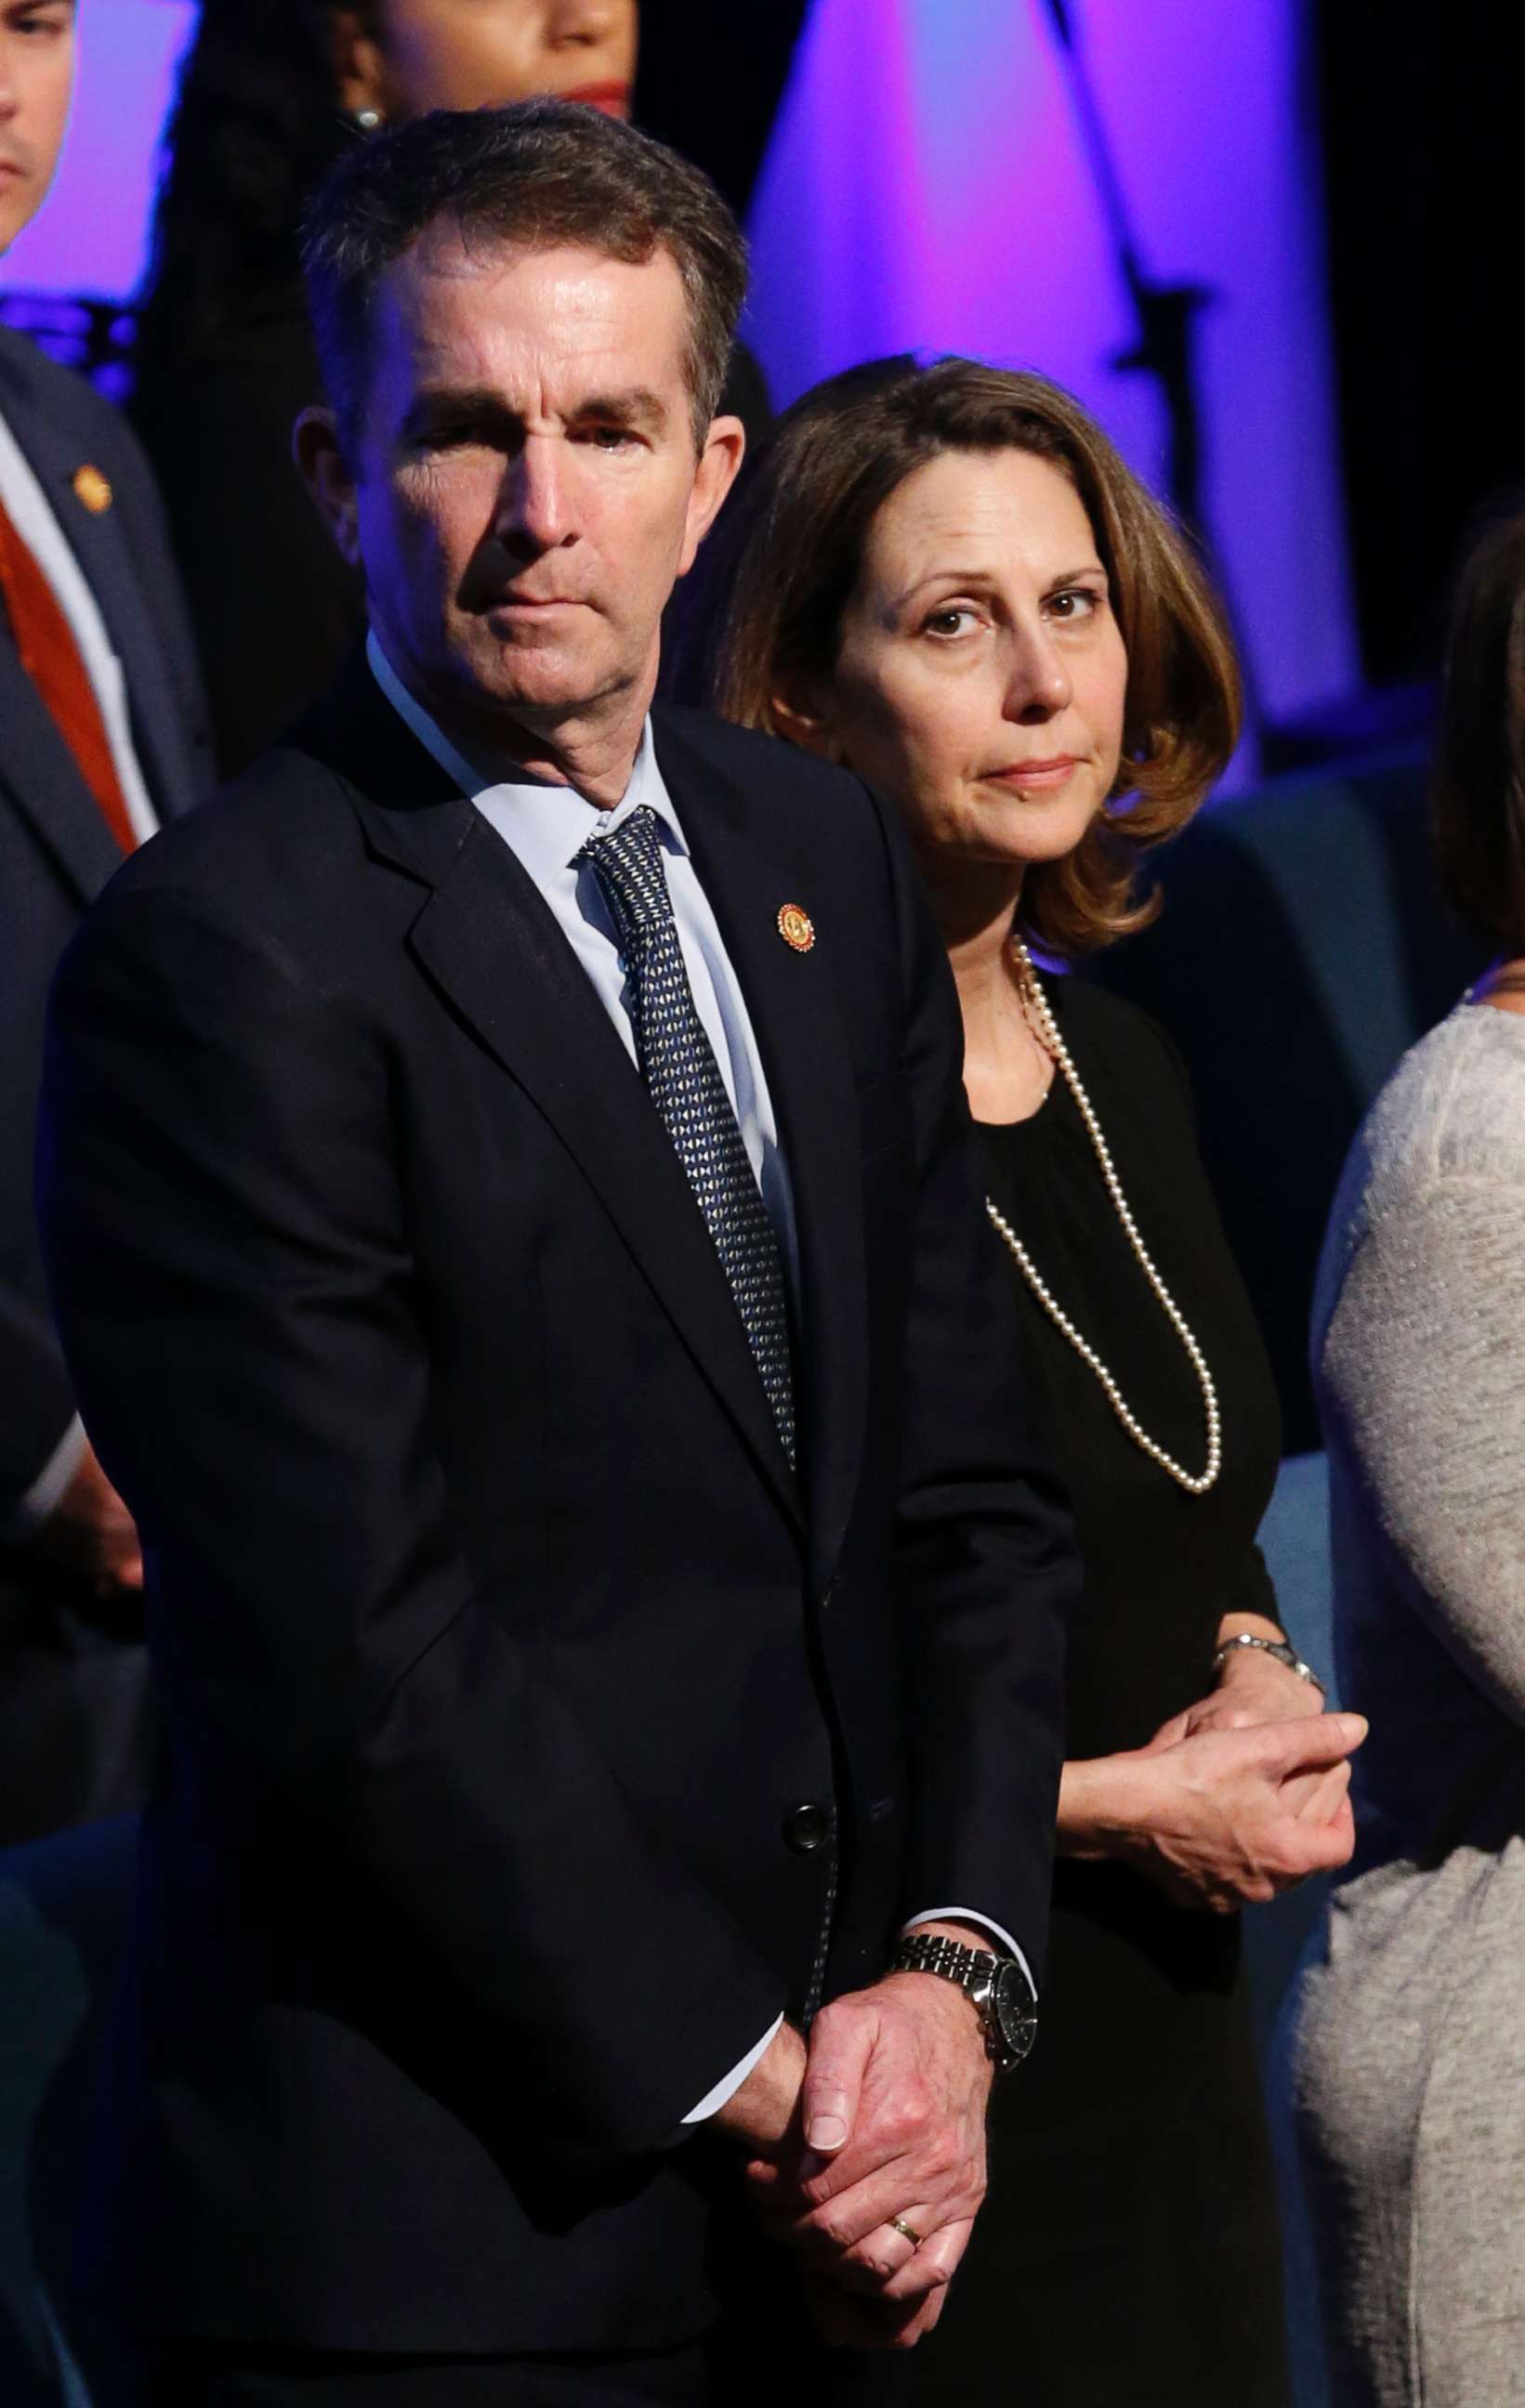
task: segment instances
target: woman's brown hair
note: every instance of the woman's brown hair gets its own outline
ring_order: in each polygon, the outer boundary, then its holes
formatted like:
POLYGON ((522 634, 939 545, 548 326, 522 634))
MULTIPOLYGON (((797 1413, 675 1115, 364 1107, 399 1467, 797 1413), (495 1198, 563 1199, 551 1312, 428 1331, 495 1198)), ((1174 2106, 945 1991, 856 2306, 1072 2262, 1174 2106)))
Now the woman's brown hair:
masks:
POLYGON ((1441 879, 1452 904, 1477 931, 1513 955, 1525 947, 1525 505, 1516 507, 1487 528, 1473 546, 1458 580, 1447 642, 1432 801, 1433 821, 1441 879))
POLYGON ((1158 903, 1133 891, 1140 856, 1185 824, 1231 755, 1240 727, 1240 684, 1226 619, 1185 536, 1072 396, 1043 378, 950 357, 925 368, 909 356, 850 370, 814 388, 783 418, 724 523, 705 590, 728 590, 702 666, 712 706, 736 722, 778 734, 773 703, 830 674, 873 517, 913 471, 943 452, 1019 450, 1050 461, 1072 482, 1090 518, 1129 661, 1123 770, 1107 808, 1069 857, 1031 867, 1023 884, 1021 924, 1043 951, 1072 959, 1147 923, 1158 903))

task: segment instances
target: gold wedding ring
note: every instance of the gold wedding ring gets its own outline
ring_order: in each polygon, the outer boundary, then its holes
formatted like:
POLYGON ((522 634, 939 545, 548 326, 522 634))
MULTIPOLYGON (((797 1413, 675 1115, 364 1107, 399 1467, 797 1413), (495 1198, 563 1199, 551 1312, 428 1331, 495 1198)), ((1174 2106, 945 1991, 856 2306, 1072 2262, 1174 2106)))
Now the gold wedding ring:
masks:
POLYGON ((908 2221, 898 2215, 892 2215, 886 2220, 889 2228, 895 2230, 910 2243, 914 2250, 922 2246, 922 2237, 908 2221))

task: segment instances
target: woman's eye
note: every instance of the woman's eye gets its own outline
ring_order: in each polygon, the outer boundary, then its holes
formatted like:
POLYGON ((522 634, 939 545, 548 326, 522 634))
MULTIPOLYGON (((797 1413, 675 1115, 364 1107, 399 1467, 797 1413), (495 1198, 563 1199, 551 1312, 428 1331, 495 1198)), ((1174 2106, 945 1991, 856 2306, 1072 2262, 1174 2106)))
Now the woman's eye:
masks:
POLYGON ((1051 613, 1065 623, 1095 615, 1101 609, 1102 597, 1091 589, 1076 588, 1064 590, 1050 596, 1047 607, 1051 613))
POLYGON ((977 614, 971 606, 949 605, 930 613, 923 624, 923 632, 944 638, 961 636, 970 627, 978 624, 977 614))

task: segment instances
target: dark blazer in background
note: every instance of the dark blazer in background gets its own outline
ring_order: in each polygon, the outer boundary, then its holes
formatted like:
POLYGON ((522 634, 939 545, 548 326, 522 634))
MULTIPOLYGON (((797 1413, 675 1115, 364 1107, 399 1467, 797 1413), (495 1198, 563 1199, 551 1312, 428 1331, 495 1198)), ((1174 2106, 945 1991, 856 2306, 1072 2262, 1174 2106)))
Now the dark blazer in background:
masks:
MULTIPOLYGON (((74 1414, 73 1394, 48 1308, 31 1198, 33 1142, 47 993, 59 958, 88 906, 122 859, 94 796, 21 662, 0 605, 0 1519, 7 1519, 65 1434, 74 1414)), ((183 813, 210 784, 210 752, 194 644, 151 475, 127 427, 94 390, 11 330, 0 328, 0 414, 33 467, 97 604, 126 676, 136 748, 151 800, 162 820, 183 813), (109 507, 92 512, 74 487, 82 466, 97 468, 111 487, 109 507)), ((142 1769, 136 1756, 143 1664, 98 1659, 84 1599, 18 1552, 0 1549, 0 1844, 125 1803, 142 1769)))
MULTIPOLYGON (((302 293, 287 289, 257 303, 212 346, 143 378, 130 409, 165 497, 175 552, 193 607, 211 709, 219 766, 225 778, 240 772, 325 693, 367 625, 363 580, 342 559, 302 483, 292 457, 292 433, 300 411, 324 398, 322 380, 302 293)), ((765 377, 754 355, 739 348, 721 407, 743 418, 750 449, 760 443, 773 417, 765 377)))
POLYGON ((737 2199, 736 2153, 681 2121, 784 2010, 875 1977, 904 1915, 957 1903, 986 1912, 1042 1956, 1059 1759, 1061 1617, 1077 1575, 1069 1517, 1026 1432, 1010 1296, 975 1184, 953 986, 899 836, 861 784, 784 746, 685 713, 657 716, 656 752, 755 1025, 793 1182, 801 1251, 800 1476, 789 1471, 715 1251, 642 1082, 553 916, 511 852, 414 741, 359 666, 311 727, 126 868, 69 955, 55 998, 39 1188, 56 1301, 92 1428, 151 1550, 150 1626, 169 1720, 170 1770, 148 1814, 112 2144, 94 2186, 124 2295, 163 2327, 336 2348, 499 2352, 656 2347, 698 2332, 714 2314, 715 2202, 737 2199), (815 949, 792 951, 777 922, 790 902, 811 913, 815 949))

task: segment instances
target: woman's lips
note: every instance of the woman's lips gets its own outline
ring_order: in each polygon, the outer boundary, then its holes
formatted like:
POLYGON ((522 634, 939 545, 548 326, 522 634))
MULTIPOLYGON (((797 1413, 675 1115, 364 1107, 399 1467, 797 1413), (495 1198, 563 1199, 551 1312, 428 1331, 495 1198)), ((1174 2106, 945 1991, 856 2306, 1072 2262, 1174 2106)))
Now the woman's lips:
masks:
POLYGON ((594 82, 573 88, 560 95, 567 100, 588 106, 613 117, 627 119, 630 113, 632 93, 629 84, 614 79, 594 82))
POLYGON ((1059 786, 1066 782, 1077 766, 1076 756, 1063 755, 1014 764, 992 774, 994 781, 1024 790, 1043 790, 1059 786))

